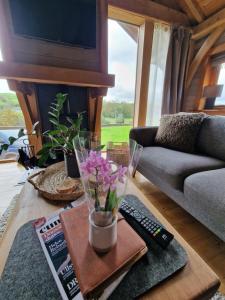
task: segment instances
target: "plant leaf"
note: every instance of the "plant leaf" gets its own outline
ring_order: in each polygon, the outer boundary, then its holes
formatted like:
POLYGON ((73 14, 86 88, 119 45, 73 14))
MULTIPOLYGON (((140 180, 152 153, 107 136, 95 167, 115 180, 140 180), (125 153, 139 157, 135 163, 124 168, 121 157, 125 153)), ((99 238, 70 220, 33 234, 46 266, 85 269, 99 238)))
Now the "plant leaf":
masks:
POLYGON ((1 145, 1 150, 3 150, 7 151, 7 150, 9 146, 8 144, 5 144, 1 145))
POLYGON ((55 142, 57 146, 62 146, 62 143, 65 141, 60 137, 55 137, 51 135, 48 136, 55 142))
POLYGON ((58 124, 58 128, 63 131, 67 132, 68 131, 68 127, 66 125, 62 124, 58 124))
POLYGON ((56 93, 56 98, 57 104, 61 105, 60 106, 61 108, 66 100, 68 94, 58 93, 57 95, 56 93))
MULTIPOLYGON (((58 112, 58 111, 55 107, 51 106, 49 107, 56 112, 58 112)), ((52 103, 52 105, 54 104, 56 103, 52 103)))
POLYGON ((10 145, 11 145, 18 139, 16 138, 11 136, 8 138, 10 145))
POLYGON ((56 120, 52 118, 50 118, 49 121, 53 124, 57 126, 58 126, 58 122, 56 120))
POLYGON ((111 211, 115 208, 117 207, 118 198, 116 194, 116 191, 110 191, 108 195, 108 198, 106 202, 105 211, 111 211))
POLYGON ((53 160, 57 158, 56 153, 52 150, 50 150, 49 153, 49 155, 53 160))
POLYGON ((54 147, 54 144, 52 143, 45 143, 42 148, 42 149, 39 150, 37 154, 37 155, 41 155, 43 153, 48 152, 50 148, 54 147))
POLYGON ((21 128, 18 133, 18 138, 19 138, 25 135, 24 133, 24 129, 22 128, 21 128))
POLYGON ((60 134, 62 132, 58 129, 54 130, 49 130, 44 133, 43 134, 47 136, 51 135, 52 136, 60 134))
POLYGON ((100 145, 98 146, 92 150, 96 151, 102 151, 100 150, 104 149, 105 145, 100 145))
POLYGON ((49 152, 47 153, 46 153, 42 155, 41 156, 38 160, 38 165, 39 167, 43 167, 43 166, 46 162, 49 156, 49 152))
POLYGON ((73 119, 67 116, 66 118, 69 123, 73 125, 74 121, 72 120, 73 119))
POLYGON ((34 123, 32 127, 32 133, 34 131, 39 124, 39 121, 38 121, 34 123))
POLYGON ((55 118, 56 118, 58 117, 59 116, 54 113, 50 111, 47 113, 55 118))

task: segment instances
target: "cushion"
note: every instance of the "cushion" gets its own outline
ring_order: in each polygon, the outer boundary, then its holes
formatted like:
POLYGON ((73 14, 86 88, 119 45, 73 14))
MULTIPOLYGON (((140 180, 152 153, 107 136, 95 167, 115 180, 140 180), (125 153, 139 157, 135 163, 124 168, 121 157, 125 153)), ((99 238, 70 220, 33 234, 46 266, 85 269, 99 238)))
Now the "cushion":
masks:
POLYGON ((225 162, 217 159, 205 156, 186 153, 160 147, 145 147, 144 149, 138 165, 138 169, 144 176, 148 178, 148 172, 153 172, 159 177, 170 185, 175 189, 183 191, 183 186, 185 178, 190 175, 199 172, 213 169, 224 168, 225 166, 225 162))
POLYGON ((144 147, 151 146, 154 144, 155 137, 158 129, 158 127, 154 126, 150 126, 152 127, 142 127, 132 128, 130 131, 129 138, 135 140, 136 142, 144 147))
POLYGON ((221 116, 211 116, 209 117, 204 119, 200 130, 197 144, 197 148, 199 152, 206 154, 225 161, 225 117, 221 116))
POLYGON ((225 168, 220 169, 208 171, 195 174, 187 177, 184 183, 184 194, 187 202, 191 207, 192 211, 196 212, 195 217, 202 221, 204 223, 220 237, 225 241, 225 176, 225 168))
POLYGON ((180 114, 164 115, 161 117, 159 129, 158 129, 155 140, 155 144, 164 147, 176 150, 185 152, 194 153, 196 144, 197 136, 199 132, 202 122, 204 118, 205 114, 201 113, 178 113, 180 114))

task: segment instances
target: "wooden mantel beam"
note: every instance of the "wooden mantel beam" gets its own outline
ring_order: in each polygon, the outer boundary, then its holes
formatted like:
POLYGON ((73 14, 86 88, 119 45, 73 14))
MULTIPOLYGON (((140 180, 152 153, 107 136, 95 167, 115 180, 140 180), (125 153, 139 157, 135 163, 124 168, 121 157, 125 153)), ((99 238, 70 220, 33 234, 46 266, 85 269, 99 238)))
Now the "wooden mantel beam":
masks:
POLYGON ((46 66, 28 64, 14 63, 4 62, 0 62, 0 78, 5 79, 11 79, 24 82, 29 82, 51 84, 64 84, 73 86, 92 87, 113 87, 115 82, 115 76, 113 75, 97 72, 83 70, 79 70, 63 68, 46 66))
POLYGON ((183 25, 189 25, 189 21, 187 16, 183 13, 174 9, 169 8, 163 5, 157 3, 150 0, 108 0, 109 5, 126 11, 130 11, 134 16, 135 19, 135 15, 144 16, 144 17, 163 21, 167 23, 175 23, 183 25))
POLYGON ((213 15, 200 24, 194 27, 193 30, 192 39, 194 39, 196 40, 201 38, 205 36, 215 29, 216 28, 225 24, 225 8, 213 15))

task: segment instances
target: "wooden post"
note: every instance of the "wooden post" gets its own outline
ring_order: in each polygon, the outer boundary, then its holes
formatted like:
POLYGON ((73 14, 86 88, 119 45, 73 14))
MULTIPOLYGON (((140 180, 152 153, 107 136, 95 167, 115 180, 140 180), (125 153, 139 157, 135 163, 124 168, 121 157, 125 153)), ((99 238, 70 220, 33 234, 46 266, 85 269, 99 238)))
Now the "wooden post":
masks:
MULTIPOLYGON (((39 119, 39 115, 36 97, 36 94, 34 85, 24 83, 20 83, 12 80, 9 81, 9 86, 11 90, 15 91, 22 111, 24 118, 26 128, 28 133, 32 133, 32 128, 35 122, 36 123, 39 119)), ((42 138, 40 134, 40 128, 37 127, 36 132, 37 130, 37 135, 30 135, 29 138, 29 143, 34 146, 35 154, 42 148, 42 138)))
POLYGON ((139 34, 138 50, 137 67, 136 84, 135 101, 134 124, 134 126, 145 126, 148 97, 149 76, 150 72, 151 55, 152 49, 152 45, 154 29, 154 23, 150 22, 151 21, 147 21, 140 27, 139 34))

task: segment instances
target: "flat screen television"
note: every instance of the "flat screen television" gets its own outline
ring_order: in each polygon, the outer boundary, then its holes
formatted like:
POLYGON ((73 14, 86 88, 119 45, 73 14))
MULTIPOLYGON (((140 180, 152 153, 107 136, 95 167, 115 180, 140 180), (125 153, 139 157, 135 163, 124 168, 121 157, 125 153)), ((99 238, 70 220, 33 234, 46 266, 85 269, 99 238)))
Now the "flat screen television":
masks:
POLYGON ((30 38, 39 39, 51 42, 72 46, 78 46, 84 48, 96 48, 96 0, 9 0, 9 6, 12 19, 13 30, 16 35, 30 38))

